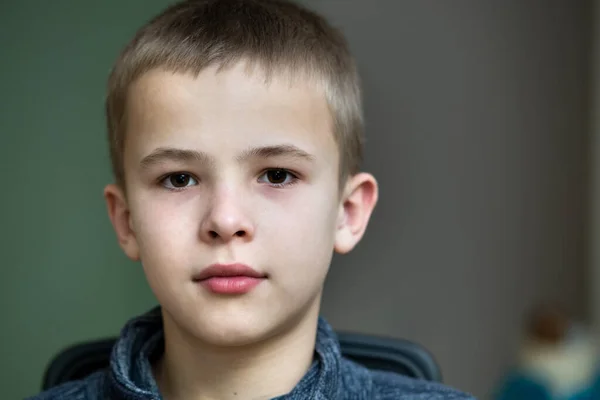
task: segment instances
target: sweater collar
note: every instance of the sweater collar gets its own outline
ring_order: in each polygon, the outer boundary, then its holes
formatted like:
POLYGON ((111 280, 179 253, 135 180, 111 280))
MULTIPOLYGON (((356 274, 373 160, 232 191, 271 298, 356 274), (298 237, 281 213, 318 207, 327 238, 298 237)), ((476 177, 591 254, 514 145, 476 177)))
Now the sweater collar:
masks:
MULTIPOLYGON (((112 351, 110 365, 110 392, 115 399, 142 400, 161 400, 157 385, 152 373, 152 363, 156 358, 161 356, 164 350, 164 341, 161 308, 157 307, 143 315, 135 318, 128 322, 124 328, 112 351)), ((316 400, 324 400, 337 398, 341 387, 341 362, 342 358, 338 341, 334 331, 321 316, 318 321, 317 334, 315 348, 315 360, 305 375, 291 392, 272 400, 303 400, 308 398, 316 400)))

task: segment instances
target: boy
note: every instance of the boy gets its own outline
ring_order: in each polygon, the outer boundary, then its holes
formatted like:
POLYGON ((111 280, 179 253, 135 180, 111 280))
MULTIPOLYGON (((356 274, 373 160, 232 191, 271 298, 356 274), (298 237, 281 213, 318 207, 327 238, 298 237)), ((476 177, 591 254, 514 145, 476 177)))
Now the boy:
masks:
POLYGON ((382 372, 372 372, 342 358, 331 327, 319 315, 321 293, 333 252, 347 253, 360 241, 378 197, 377 184, 372 175, 359 172, 362 142, 362 114, 357 71, 343 37, 322 18, 287 0, 190 0, 173 5, 141 29, 120 56, 110 76, 106 109, 112 162, 116 183, 104 189, 108 212, 122 250, 134 261, 140 261, 161 307, 127 323, 113 351, 110 370, 46 392, 37 399, 166 399, 170 400, 199 399, 465 399, 469 397, 445 387, 382 372))

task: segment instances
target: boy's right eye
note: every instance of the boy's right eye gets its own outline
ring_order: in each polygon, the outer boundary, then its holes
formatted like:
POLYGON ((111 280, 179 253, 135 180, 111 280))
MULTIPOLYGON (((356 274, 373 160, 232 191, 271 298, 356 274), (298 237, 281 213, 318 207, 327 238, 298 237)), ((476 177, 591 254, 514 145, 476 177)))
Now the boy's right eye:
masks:
POLYGON ((161 181, 161 183, 165 188, 173 190, 182 189, 186 187, 193 186, 198 184, 197 180, 188 173, 175 173, 165 176, 161 181))

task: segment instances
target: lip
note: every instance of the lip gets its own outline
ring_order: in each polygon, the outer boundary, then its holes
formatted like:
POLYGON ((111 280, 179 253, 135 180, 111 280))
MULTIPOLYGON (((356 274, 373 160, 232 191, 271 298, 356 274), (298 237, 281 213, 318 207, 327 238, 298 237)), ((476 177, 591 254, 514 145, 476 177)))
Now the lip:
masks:
POLYGON ((231 264, 214 264, 204 269, 198 274, 193 277, 193 281, 200 281, 215 277, 241 277, 262 278, 266 278, 266 275, 259 272, 245 264, 237 263, 231 264))
POLYGON ((267 278, 267 276, 244 264, 236 263, 234 264, 214 264, 206 268, 193 277, 194 282, 198 283, 212 292, 222 294, 243 294, 250 291, 267 278))

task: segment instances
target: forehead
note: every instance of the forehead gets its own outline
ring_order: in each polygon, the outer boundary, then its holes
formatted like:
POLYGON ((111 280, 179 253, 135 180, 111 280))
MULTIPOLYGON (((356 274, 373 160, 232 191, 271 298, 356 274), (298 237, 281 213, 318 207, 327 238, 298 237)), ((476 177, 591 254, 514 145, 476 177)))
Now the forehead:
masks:
POLYGON ((259 71, 250 71, 241 63, 220 71, 215 67, 208 68, 200 72, 197 76, 157 69, 144 74, 131 85, 128 92, 126 108, 126 127, 125 154, 129 161, 139 160, 157 147, 202 147, 202 151, 224 154, 240 151, 252 146, 262 145, 293 144, 316 156, 337 163, 339 156, 333 130, 332 117, 323 92, 317 85, 307 80, 289 78, 282 75, 274 75, 267 81, 264 74, 259 71))

